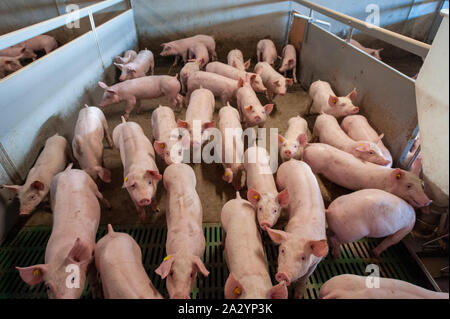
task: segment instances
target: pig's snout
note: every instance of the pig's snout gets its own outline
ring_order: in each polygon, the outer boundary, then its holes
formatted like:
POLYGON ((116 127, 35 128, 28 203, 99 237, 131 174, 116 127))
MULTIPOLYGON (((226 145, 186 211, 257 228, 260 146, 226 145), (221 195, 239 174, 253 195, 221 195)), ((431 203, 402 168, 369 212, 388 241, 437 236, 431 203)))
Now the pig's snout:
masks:
POLYGON ((290 150, 285 150, 284 153, 286 157, 290 158, 292 154, 290 150))
POLYGON ((286 282, 286 286, 289 286, 290 284, 290 279, 287 273, 285 272, 278 272, 275 276, 276 280, 279 282, 285 281, 286 282))
POLYGON ((265 221, 264 221, 260 223, 260 227, 261 229, 266 230, 268 228, 272 227, 272 226, 269 222, 265 221))
POLYGON ((359 112, 359 107, 354 107, 352 110, 353 113, 356 114, 359 112))
POLYGON ((255 120, 256 122, 260 122, 261 121, 261 117, 259 116, 255 116, 255 120))
POLYGON ((150 199, 144 198, 143 200, 142 198, 139 202, 139 205, 142 206, 146 206, 150 205, 151 201, 150 199))

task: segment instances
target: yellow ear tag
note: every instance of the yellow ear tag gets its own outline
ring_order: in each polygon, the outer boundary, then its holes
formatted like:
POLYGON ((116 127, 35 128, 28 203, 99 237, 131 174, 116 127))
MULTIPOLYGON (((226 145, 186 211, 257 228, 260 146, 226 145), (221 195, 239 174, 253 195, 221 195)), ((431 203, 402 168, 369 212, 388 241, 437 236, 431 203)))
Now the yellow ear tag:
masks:
POLYGON ((40 275, 40 270, 39 269, 35 269, 33 272, 33 275, 36 276, 40 275))
POLYGON ((251 105, 247 107, 247 110, 251 111, 252 109, 252 105, 251 105))
POLYGON ((171 256, 169 255, 167 256, 162 260, 165 261, 169 260, 171 256))
POLYGON ((127 182, 128 178, 129 177, 125 177, 124 180, 125 184, 127 182))
POLYGON ((259 196, 258 195, 254 195, 254 199, 257 200, 259 199, 259 196))
POLYGON ((334 104, 336 104, 338 100, 339 99, 334 98, 333 101, 334 104))
POLYGON ((185 121, 183 124, 184 127, 187 127, 187 123, 185 121))
POLYGON ((400 173, 396 175, 396 178, 399 179, 401 178, 401 174, 400 173))
POLYGON ((241 295, 241 289, 238 287, 237 287, 233 290, 234 294, 239 295, 241 295))
POLYGON ((225 172, 225 175, 226 177, 230 175, 229 174, 228 172, 225 172))
POLYGON ((163 142, 162 144, 161 142, 160 147, 164 149, 165 148, 165 144, 163 142))
POLYGON ((359 146, 363 146, 363 144, 359 144, 359 146))

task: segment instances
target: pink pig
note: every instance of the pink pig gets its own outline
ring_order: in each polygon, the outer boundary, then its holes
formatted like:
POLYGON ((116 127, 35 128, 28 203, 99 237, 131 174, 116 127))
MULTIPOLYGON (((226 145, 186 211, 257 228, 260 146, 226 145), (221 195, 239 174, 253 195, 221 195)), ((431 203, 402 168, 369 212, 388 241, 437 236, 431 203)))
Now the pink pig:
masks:
POLYGON ((225 299, 286 299, 288 294, 285 282, 282 282, 273 287, 271 280, 259 231, 255 221, 255 213, 253 207, 248 201, 241 199, 239 192, 236 192, 236 198, 227 202, 223 207, 221 213, 221 221, 223 229, 226 233, 225 242, 225 246, 226 262, 230 273, 225 284, 225 299))
POLYGON ((377 144, 377 145, 381 150, 384 156, 389 162, 385 167, 392 167, 392 157, 389 151, 385 146, 381 140, 385 134, 378 135, 378 133, 371 127, 366 118, 362 115, 356 114, 358 115, 351 115, 347 116, 343 119, 341 123, 341 127, 348 136, 354 140, 366 140, 377 144))
POLYGON ((287 189, 279 193, 276 187, 274 178, 269 165, 270 158, 266 150, 261 147, 254 146, 246 149, 244 156, 244 166, 246 173, 248 191, 246 196, 255 209, 258 221, 261 229, 266 230, 275 225, 281 213, 281 209, 288 206, 289 200, 289 194, 287 189))
POLYGON ((118 63, 125 64, 132 62, 136 57, 137 55, 136 51, 132 50, 128 50, 125 52, 123 57, 119 56, 116 56, 114 60, 114 62, 118 63))
POLYGON ((399 168, 394 169, 385 167, 368 162, 363 162, 352 155, 327 144, 315 143, 306 145, 303 155, 303 160, 310 165, 314 173, 321 174, 330 181, 351 190, 357 190, 370 188, 384 190, 398 196, 406 201, 411 205, 416 208, 427 206, 432 202, 424 192, 421 180, 414 174, 403 170, 399 168))
POLYGON ((279 188, 289 192, 289 221, 284 230, 267 229, 269 236, 279 246, 278 265, 278 271, 275 277, 278 282, 284 282, 288 285, 296 281, 294 298, 302 298, 305 290, 308 277, 312 274, 319 263, 328 254, 328 246, 326 241, 325 218, 325 208, 318 183, 309 166, 301 161, 292 159, 280 165, 277 174, 277 184, 279 188))
POLYGON ((187 83, 189 76, 200 69, 200 61, 195 61, 197 62, 189 62, 184 65, 180 72, 181 91, 186 94, 187 88, 187 83))
POLYGON ((18 44, 13 46, 0 50, 0 57, 18 57, 18 59, 24 58, 23 59, 35 57, 35 53, 31 51, 26 49, 23 44, 18 44))
POLYGON ((190 96, 194 90, 201 88, 207 89, 211 91, 215 97, 220 97, 223 105, 226 105, 226 103, 235 99, 238 88, 238 81, 228 78, 218 74, 207 72, 202 71, 198 71, 190 75, 188 82, 188 91, 186 97, 188 104, 190 96))
POLYGON ((276 60, 277 60, 278 56, 276 48, 273 42, 269 39, 262 39, 264 40, 260 40, 257 44, 257 61, 260 62, 267 62, 269 65, 274 66, 276 60))
POLYGON ((297 83, 296 73, 296 69, 297 57, 296 50, 294 46, 290 44, 287 44, 283 49, 282 54, 283 58, 281 67, 279 68, 279 72, 284 74, 284 78, 286 75, 287 71, 292 70, 293 79, 294 83, 297 83))
POLYGON ((202 43, 194 43, 189 47, 188 56, 190 60, 194 60, 198 62, 199 62, 199 67, 202 69, 208 64, 209 60, 209 55, 207 47, 202 43))
MULTIPOLYGON (((354 140, 347 135, 341 128, 337 120, 334 116, 324 113, 316 117, 313 133, 315 137, 318 137, 320 142, 323 143, 328 144, 353 155, 361 160, 384 166, 390 163, 389 159, 385 158, 384 154, 377 144, 378 141, 360 140, 354 140)), ((381 140, 382 135, 379 139, 381 140)))
POLYGON ((177 73, 174 77, 165 75, 155 76, 147 76, 125 81, 108 87, 104 82, 98 82, 99 86, 105 90, 100 106, 102 108, 112 104, 120 103, 122 101, 126 101, 126 108, 125 119, 128 119, 129 115, 136 104, 138 112, 140 112, 141 106, 141 99, 151 99, 166 96, 169 100, 170 106, 174 109, 180 110, 182 107, 183 98, 179 93, 181 87, 179 82, 177 79, 178 75, 177 73))
POLYGON ((122 72, 119 79, 121 81, 142 77, 146 76, 150 69, 150 74, 153 75, 154 73, 154 58, 153 53, 149 50, 146 49, 141 51, 137 55, 131 62, 126 63, 114 63, 114 65, 118 67, 122 72))
POLYGON ((104 295, 105 299, 162 299, 160 293, 156 290, 148 276, 142 263, 142 256, 141 249, 133 238, 129 235, 125 233, 115 232, 110 224, 108 226, 108 233, 98 241, 95 247, 95 265, 101 276, 104 295))
POLYGON ((357 41, 353 39, 350 39, 350 43, 359 49, 367 53, 377 59, 381 61, 382 60, 380 54, 380 53, 383 49, 384 48, 378 49, 374 49, 365 47, 362 45, 357 41))
POLYGON ((19 59, 23 57, 23 54, 15 57, 12 57, 0 56, 0 79, 22 68, 23 67, 19 60, 19 59))
POLYGON ((288 124, 288 128, 284 136, 278 135, 279 150, 281 158, 283 162, 288 160, 292 158, 296 159, 300 159, 302 155, 303 151, 303 147, 301 145, 307 142, 310 139, 306 137, 309 136, 308 124, 305 119, 299 116, 289 118, 288 124), (302 138, 307 138, 307 141, 302 141, 302 138))
POLYGON ((93 268, 95 240, 100 218, 100 206, 97 199, 101 199, 105 206, 109 206, 108 202, 99 191, 95 183, 86 172, 76 169, 71 169, 72 163, 65 170, 54 177, 51 184, 51 193, 53 217, 53 225, 51 235, 48 241, 45 254, 45 263, 22 268, 16 267, 22 279, 29 285, 35 285, 45 281, 48 297, 52 299, 76 299, 80 297, 84 288, 86 272, 92 288, 97 287, 95 268, 93 268), (72 288, 69 283, 74 285, 72 288))
POLYGON ((141 127, 136 122, 127 122, 122 116, 122 123, 116 126, 113 131, 113 140, 116 148, 120 149, 120 155, 124 169, 124 182, 122 188, 126 188, 135 206, 142 223, 145 219, 145 212, 144 207, 152 204, 153 210, 157 210, 156 202, 151 200, 155 195, 159 181, 162 177, 159 172, 155 162, 155 153, 151 143, 145 135, 141 127))
POLYGON ((287 85, 291 86, 293 84, 293 80, 284 77, 273 68, 269 63, 265 62, 260 62, 255 65, 254 72, 260 74, 264 84, 267 89, 266 94, 268 101, 272 102, 276 95, 285 95, 287 91, 287 85))
POLYGON ((167 167, 164 173, 164 185, 167 191, 167 203, 166 208, 167 230, 166 251, 167 255, 161 264, 155 271, 162 279, 166 278, 166 285, 170 298, 175 299, 188 299, 194 285, 198 271, 205 277, 209 275, 208 271, 201 260, 205 249, 205 240, 202 228, 202 207, 200 199, 196 191, 196 178, 193 169, 188 165, 180 163, 176 163, 167 167))
POLYGON ((107 169, 103 167, 103 140, 105 136, 110 147, 113 147, 113 143, 109 132, 109 128, 105 117, 102 111, 99 108, 86 106, 79 111, 78 119, 75 126, 74 135, 72 145, 74 156, 79 163, 81 168, 89 174, 94 181, 96 181, 98 177, 103 181, 108 183, 111 182, 111 172, 107 169))
POLYGON ((373 253, 378 257, 381 253, 389 247, 397 243, 409 233, 413 228, 415 224, 415 209, 402 199, 385 191, 377 189, 365 189, 339 197, 332 202, 326 211, 326 216, 328 227, 327 233, 333 256, 337 259, 340 255, 340 245, 360 240, 365 237, 374 238, 386 237, 377 247, 373 249, 373 253))
POLYGON ((259 127, 263 127, 268 115, 272 112, 274 104, 267 104, 263 106, 262 105, 254 91, 248 83, 244 83, 241 78, 238 83, 239 87, 236 95, 237 99, 237 103, 241 116, 242 120, 245 124, 246 127, 252 127, 257 125, 259 127))
POLYGON ((205 45, 208 51, 211 56, 211 60, 217 60, 217 55, 215 51, 215 46, 216 46, 214 38, 212 36, 202 35, 198 35, 186 38, 173 41, 167 43, 163 43, 160 45, 164 48, 160 54, 162 56, 176 56, 173 66, 177 64, 179 58, 180 56, 185 63, 188 58, 188 53, 189 49, 193 44, 197 43, 201 43, 205 45))
POLYGON ((243 55, 241 51, 237 49, 233 49, 235 50, 230 50, 227 56, 227 64, 242 71, 244 71, 250 67, 251 59, 249 59, 245 62, 244 63, 243 55))
POLYGON ((209 63, 206 67, 206 71, 222 75, 231 79, 238 80, 242 79, 246 82, 249 83, 255 92, 260 92, 264 93, 267 90, 262 81, 260 74, 242 71, 229 65, 217 61, 209 63))
POLYGON ((20 215, 29 215, 47 195, 50 189, 50 185, 52 180, 55 175, 64 170, 67 163, 67 158, 72 155, 69 146, 65 138, 56 134, 55 135, 47 139, 44 148, 40 154, 34 165, 29 172, 25 182, 23 186, 15 185, 3 185, 1 186, 12 191, 16 192, 20 202, 20 215))

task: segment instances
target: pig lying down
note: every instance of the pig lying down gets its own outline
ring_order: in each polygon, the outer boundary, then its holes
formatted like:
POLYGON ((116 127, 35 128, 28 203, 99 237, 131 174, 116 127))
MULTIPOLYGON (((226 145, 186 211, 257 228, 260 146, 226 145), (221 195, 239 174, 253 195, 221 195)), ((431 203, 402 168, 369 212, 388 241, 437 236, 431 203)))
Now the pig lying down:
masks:
POLYGON ((98 177, 104 182, 111 183, 111 172, 107 169, 103 167, 103 140, 105 136, 110 147, 113 147, 113 142, 110 135, 108 125, 105 117, 102 111, 99 108, 86 106, 79 111, 78 119, 76 123, 72 145, 74 156, 79 163, 81 168, 89 174, 91 178, 96 182, 98 177))
POLYGON ((155 288, 149 278, 142 263, 142 256, 141 249, 133 238, 129 235, 125 233, 115 232, 110 224, 108 226, 108 233, 98 241, 95 247, 95 265, 101 277, 104 296, 107 299, 162 299, 161 295, 155 288))
POLYGON ((150 69, 150 75, 154 75, 154 58, 153 53, 149 50, 146 49, 139 52, 135 58, 131 61, 127 63, 114 63, 114 65, 120 69, 122 73, 121 74, 119 80, 122 81, 146 76, 150 69))
POLYGON ((241 51, 237 49, 233 49, 235 50, 230 50, 227 56, 227 64, 239 70, 244 71, 248 69, 250 67, 251 59, 248 59, 245 63, 244 60, 243 55, 241 51))
POLYGON ((161 264, 155 271, 162 279, 166 279, 166 286, 171 299, 189 299, 198 273, 200 271, 204 277, 208 276, 209 272, 206 268, 201 260, 205 249, 205 240, 202 228, 202 207, 200 199, 196 191, 196 179, 194 171, 190 166, 180 163, 176 163, 167 167, 164 173, 163 181, 167 194, 166 215, 167 225, 166 256, 161 264))
POLYGON ((20 55, 12 57, 0 56, 0 79, 22 68, 22 66, 19 60, 19 59, 23 57, 23 54, 20 55))
POLYGON ((283 281, 275 286, 272 285, 260 235, 258 228, 255 222, 255 213, 253 207, 248 201, 241 199, 239 192, 236 192, 236 199, 228 201, 223 207, 221 213, 221 220, 222 226, 226 234, 225 239, 225 250, 226 262, 230 273, 225 284, 225 299, 286 299, 288 295, 285 281, 283 281))
POLYGON ((52 299, 76 299, 80 297, 84 287, 87 272, 91 287, 97 287, 95 272, 93 267, 95 240, 100 218, 100 207, 98 198, 109 208, 109 204, 103 197, 96 185, 86 172, 76 169, 71 169, 72 163, 65 170, 54 177, 51 184, 51 192, 53 219, 52 231, 46 247, 45 258, 45 263, 22 268, 16 267, 19 271, 22 279, 29 285, 35 285, 45 281, 48 297, 52 299), (73 267, 78 270, 66 271, 68 267, 73 267))
POLYGON ((397 243, 409 233, 413 228, 415 224, 415 213, 414 208, 405 201, 398 197, 382 190, 374 189, 364 189, 350 194, 339 197, 332 202, 326 211, 326 217, 328 225, 328 240, 332 249, 332 253, 335 258, 340 257, 340 245, 356 241, 364 237, 375 238, 387 237, 377 247, 373 249, 373 253, 378 257, 381 253, 389 247, 397 243))
POLYGON ((47 195, 50 189, 50 185, 53 178, 58 173, 63 171, 67 163, 67 158, 71 156, 71 152, 68 144, 65 138, 57 134, 47 139, 46 143, 35 164, 28 173, 26 181, 23 186, 15 185, 3 185, 1 186, 17 193, 20 203, 20 215, 30 215, 32 212, 47 195))
POLYGON ((288 120, 288 128, 284 136, 278 134, 279 151, 281 158, 283 162, 288 160, 292 158, 297 159, 301 159, 303 151, 303 147, 309 140, 309 134, 308 125, 305 119, 299 116, 293 117, 288 120), (305 141, 301 140, 305 137, 305 141))
POLYGON ((335 276, 323 284, 320 290, 319 297, 322 299, 445 299, 449 300, 449 294, 441 292, 431 291, 404 281, 388 278, 379 278, 379 288, 368 288, 366 283, 368 277, 349 274, 345 274, 343 275, 335 276))
POLYGON ((126 188, 135 206, 141 221, 145 221, 145 211, 144 207, 152 204, 152 209, 157 210, 156 202, 152 200, 155 196, 159 180, 162 178, 155 163, 155 153, 151 143, 145 135, 141 127, 136 122, 126 122, 122 116, 122 123, 116 126, 113 131, 113 139, 115 147, 119 149, 121 159, 124 169, 124 182, 122 188, 126 188))

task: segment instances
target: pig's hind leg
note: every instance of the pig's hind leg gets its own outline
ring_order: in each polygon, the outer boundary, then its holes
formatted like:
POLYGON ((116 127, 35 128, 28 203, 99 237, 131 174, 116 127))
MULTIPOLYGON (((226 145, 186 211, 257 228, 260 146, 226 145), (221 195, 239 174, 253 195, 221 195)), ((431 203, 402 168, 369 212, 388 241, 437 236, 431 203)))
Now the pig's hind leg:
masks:
POLYGON ((413 227, 409 226, 408 226, 399 230, 393 234, 387 237, 376 247, 372 250, 373 254, 377 257, 379 257, 382 252, 391 246, 396 244, 402 239, 411 231, 413 227))

